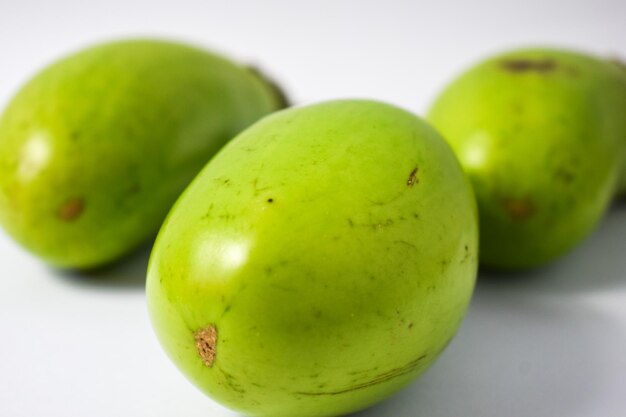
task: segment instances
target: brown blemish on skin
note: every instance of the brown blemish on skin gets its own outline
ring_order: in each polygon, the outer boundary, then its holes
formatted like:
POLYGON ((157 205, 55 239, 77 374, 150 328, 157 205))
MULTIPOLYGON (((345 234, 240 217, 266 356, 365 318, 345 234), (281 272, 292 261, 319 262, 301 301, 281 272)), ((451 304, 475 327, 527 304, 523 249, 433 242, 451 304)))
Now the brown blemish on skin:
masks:
POLYGON ((413 244, 407 241, 403 240, 395 240, 394 243, 397 243, 406 247, 417 251, 417 247, 413 244))
POLYGON ((390 371, 380 374, 365 382, 334 391, 303 392, 296 392, 296 394, 307 396, 330 396, 342 394, 368 388, 380 384, 412 372, 420 363, 424 359, 429 356, 426 353, 401 367, 392 369, 390 371))
POLYGON ((517 73, 529 72, 546 73, 554 71, 557 67, 557 63, 551 59, 540 59, 536 60, 526 59, 507 59, 500 62, 501 67, 505 70, 510 72, 517 73))
POLYGON ((393 219, 387 219, 383 222, 375 223, 376 224, 371 224, 371 227, 376 230, 380 230, 387 227, 391 226, 394 222, 393 219))
POLYGON ((194 335, 197 351, 205 366, 211 368, 215 362, 217 342, 217 329, 214 324, 207 327, 196 331, 194 335))
POLYGON ((419 183, 419 179, 417 177, 418 167, 416 166, 411 172, 406 182, 407 186, 410 187, 414 187, 412 186, 419 183))
POLYGON ((273 203, 274 199, 273 201, 273 198, 270 198, 268 199, 267 200, 268 203, 273 203))
POLYGON ((129 194, 136 194, 140 192, 141 188, 139 185, 140 184, 135 183, 128 189, 129 194))
POLYGON ((505 198, 501 200, 501 204, 506 211, 513 220, 520 220, 518 221, 526 220, 531 217, 535 212, 535 208, 533 204, 530 200, 526 199, 505 198))
POLYGON ((578 68, 574 66, 567 66, 565 69, 567 75, 573 78, 577 78, 580 74, 580 72, 578 68))
POLYGON ((239 384, 234 376, 223 369, 219 369, 220 373, 222 374, 227 385, 234 391, 240 394, 245 394, 246 392, 239 384))
POLYGON ((470 259, 470 252, 469 247, 466 243, 464 246, 464 255, 460 262, 461 264, 465 262, 469 259, 470 259))
POLYGON ((570 171, 564 168, 560 168, 556 170, 555 174, 556 178, 561 180, 562 181, 567 184, 571 183, 574 179, 574 174, 570 171))
POLYGON ((57 214, 60 219, 69 222, 75 221, 83 213, 85 205, 84 199, 80 197, 72 198, 64 202, 59 208, 57 214))

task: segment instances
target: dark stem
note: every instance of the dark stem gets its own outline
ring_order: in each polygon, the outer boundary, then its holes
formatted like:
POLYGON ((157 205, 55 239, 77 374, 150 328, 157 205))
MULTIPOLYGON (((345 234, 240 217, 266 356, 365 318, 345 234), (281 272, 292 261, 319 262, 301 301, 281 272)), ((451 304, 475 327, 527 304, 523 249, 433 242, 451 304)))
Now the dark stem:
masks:
POLYGON ((251 72, 255 76, 261 80, 265 85, 267 85, 271 92, 274 96, 277 107, 277 111, 278 110, 286 108, 290 106, 290 102, 287 95, 282 87, 273 79, 269 77, 261 70, 257 66, 251 65, 247 65, 245 68, 251 72))

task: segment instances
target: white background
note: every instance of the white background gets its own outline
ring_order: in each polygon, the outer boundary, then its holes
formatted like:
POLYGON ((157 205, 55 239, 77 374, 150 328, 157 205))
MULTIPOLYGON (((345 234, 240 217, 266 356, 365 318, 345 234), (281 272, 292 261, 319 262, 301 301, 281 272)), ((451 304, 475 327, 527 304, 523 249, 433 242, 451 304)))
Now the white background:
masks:
MULTIPOLYGON (((4 105, 17 88, 39 68, 62 55, 94 42, 127 36, 158 36, 190 41, 227 54, 241 61, 257 63, 284 85, 296 103, 348 97, 376 98, 394 103, 423 114, 438 90, 464 67, 490 53, 516 46, 546 44, 579 48, 602 55, 626 55, 626 0, 517 1, 340 1, 178 1, 166 3, 153 0, 69 1, 0 0, 0 105, 4 105)), ((620 417, 626 415, 626 204, 614 207, 596 233, 570 255, 544 270, 512 275, 490 276, 482 274, 468 315, 456 339, 438 361, 421 379, 393 398, 356 416, 363 417, 620 417)), ((166 358, 153 335, 146 312, 143 285, 148 249, 109 271, 83 276, 52 271, 16 246, 6 235, 0 233, 0 416, 54 417, 169 416, 234 416, 195 390, 166 358)))

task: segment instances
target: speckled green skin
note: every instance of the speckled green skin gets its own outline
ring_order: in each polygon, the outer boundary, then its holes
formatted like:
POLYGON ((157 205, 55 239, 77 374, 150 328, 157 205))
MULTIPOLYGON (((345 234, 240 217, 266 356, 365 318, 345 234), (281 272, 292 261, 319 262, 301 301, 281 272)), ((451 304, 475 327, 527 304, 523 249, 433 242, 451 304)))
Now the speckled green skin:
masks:
POLYGON ((626 98, 617 68, 599 60, 572 52, 536 49, 515 51, 490 58, 463 74, 446 89, 433 105, 428 118, 453 147, 473 185, 479 207, 481 244, 480 261, 487 266, 512 269, 540 266, 555 259, 576 245, 592 231, 605 212, 616 190, 617 180, 624 159, 626 128, 623 116, 626 112, 626 98))
POLYGON ((37 75, 17 93, 0 120, 0 220, 5 229, 23 246, 53 265, 69 268, 89 268, 113 261, 155 235, 170 207, 188 183, 224 143, 253 122, 279 107, 275 93, 265 82, 251 72, 220 57, 182 44, 149 40, 132 40, 111 43, 91 48, 57 62, 37 75))
POLYGON ((412 114, 386 104, 357 100, 330 102, 278 112, 261 120, 228 144, 203 170, 176 204, 160 232, 150 260, 147 285, 149 308, 156 333, 167 353, 192 382, 222 404, 249 415, 273 417, 336 416, 364 408, 392 394, 425 370, 452 338, 464 314, 473 289, 477 264, 477 215, 471 189, 452 151, 436 132, 412 114), (194 336, 200 329, 216 326, 218 337, 214 366, 206 367, 196 349, 194 336))

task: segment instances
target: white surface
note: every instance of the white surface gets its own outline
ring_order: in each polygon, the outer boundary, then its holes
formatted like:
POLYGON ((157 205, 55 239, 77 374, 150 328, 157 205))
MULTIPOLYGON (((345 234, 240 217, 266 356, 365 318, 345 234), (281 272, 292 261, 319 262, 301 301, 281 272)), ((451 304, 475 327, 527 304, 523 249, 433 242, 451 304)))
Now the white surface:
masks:
MULTIPOLYGON (((382 99, 422 113, 439 88, 466 65, 498 49, 527 44, 560 44, 605 54, 626 54, 626 1, 471 1, 459 3, 398 1, 238 1, 178 1, 167 4, 149 0, 96 2, 66 1, 0 0, 0 103, 4 103, 26 78, 50 60, 91 42, 132 35, 155 35, 184 39, 226 52, 239 59, 259 63, 285 85, 298 103, 353 96, 382 99)), ((565 259, 544 270, 512 276, 481 276, 469 314, 457 338, 434 366, 421 379, 390 400, 357 416, 432 417, 620 417, 626 414, 626 205, 614 208, 597 233, 565 259)), ((206 398, 183 378, 160 350, 149 324, 144 301, 143 282, 147 251, 109 271, 92 276, 74 276, 49 270, 0 233, 0 416, 51 417, 87 415, 91 417, 130 416, 234 416, 206 398)))

